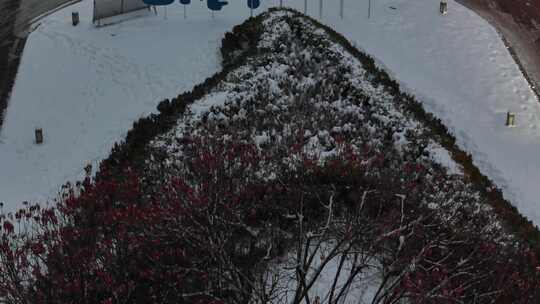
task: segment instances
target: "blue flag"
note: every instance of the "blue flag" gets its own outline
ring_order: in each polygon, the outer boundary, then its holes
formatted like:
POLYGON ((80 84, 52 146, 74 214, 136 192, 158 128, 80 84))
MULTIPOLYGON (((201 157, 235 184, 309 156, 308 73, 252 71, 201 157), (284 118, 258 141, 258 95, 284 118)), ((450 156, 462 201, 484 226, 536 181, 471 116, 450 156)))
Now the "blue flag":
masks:
POLYGON ((228 2, 227 1, 213 0, 207 0, 207 5, 210 10, 217 11, 221 10, 222 7, 228 4, 228 2))
POLYGON ((257 9, 260 5, 260 0, 247 0, 247 4, 250 9, 257 9))
POLYGON ((169 5, 175 2, 173 1, 175 0, 143 0, 144 3, 148 5, 156 6, 160 6, 169 5))

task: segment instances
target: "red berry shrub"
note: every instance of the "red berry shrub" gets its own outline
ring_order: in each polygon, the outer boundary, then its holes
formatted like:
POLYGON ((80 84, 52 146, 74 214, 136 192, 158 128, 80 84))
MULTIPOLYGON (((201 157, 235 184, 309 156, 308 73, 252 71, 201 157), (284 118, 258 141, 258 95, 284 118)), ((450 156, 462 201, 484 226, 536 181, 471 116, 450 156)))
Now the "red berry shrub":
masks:
POLYGON ((533 253, 486 240, 485 236, 470 230, 447 226, 429 210, 415 203, 432 187, 420 184, 411 190, 408 181, 416 175, 407 163, 402 170, 411 172, 398 178, 384 177, 357 173, 384 169, 381 162, 361 162, 363 157, 350 151, 324 165, 313 165, 313 160, 305 155, 295 169, 280 168, 283 173, 270 180, 259 177, 259 171, 270 161, 257 147, 246 144, 227 144, 209 139, 193 138, 185 175, 158 186, 153 184, 151 194, 141 191, 147 186, 127 167, 121 177, 107 176, 106 170, 99 181, 86 180, 81 186, 70 187, 56 207, 43 209, 38 206, 31 206, 3 219, 0 252, 0 297, 12 303, 247 303, 261 292, 255 283, 269 261, 290 251, 298 240, 299 214, 303 225, 314 229, 324 224, 326 211, 321 203, 332 199, 336 226, 333 236, 356 246, 370 246, 370 254, 379 257, 385 270, 381 276, 387 280, 381 289, 378 302, 390 303, 399 298, 407 298, 419 303, 490 302, 497 298, 529 303, 538 298, 537 258, 533 253), (407 200, 394 195, 410 189, 407 200), (369 193, 359 205, 361 193, 369 193))
MULTIPOLYGON (((265 23, 267 32, 261 34, 266 44, 250 60, 250 66, 219 74, 206 84, 227 99, 222 106, 215 105, 196 118, 182 120, 171 134, 155 137, 166 131, 186 108, 185 103, 161 104, 162 115, 141 120, 129 134, 123 150, 119 145, 96 179, 65 187, 65 193, 55 207, 28 206, 14 215, 0 218, 0 302, 17 303, 224 303, 313 302, 313 291, 327 264, 337 264, 325 302, 338 303, 346 298, 354 282, 374 286, 372 303, 540 303, 540 277, 536 255, 509 235, 488 206, 489 197, 482 196, 464 177, 450 174, 427 157, 430 131, 411 118, 388 75, 362 67, 306 20, 286 11, 265 23), (129 159, 136 161, 136 170, 122 163, 129 159), (291 294, 290 301, 283 301, 283 295, 291 294), (345 272, 345 280, 337 283, 345 272)), ((187 100, 203 98, 208 86, 196 88, 187 100)), ((247 30, 245 38, 256 44, 247 30)))

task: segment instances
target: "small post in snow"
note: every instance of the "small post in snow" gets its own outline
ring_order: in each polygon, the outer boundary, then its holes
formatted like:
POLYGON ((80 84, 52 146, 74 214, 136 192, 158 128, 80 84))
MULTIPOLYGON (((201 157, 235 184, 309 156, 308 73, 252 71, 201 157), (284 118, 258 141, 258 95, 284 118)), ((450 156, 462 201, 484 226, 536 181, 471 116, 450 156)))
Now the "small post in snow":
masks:
POLYGON ((368 20, 371 16, 371 0, 368 0, 368 20))
POLYGON ((304 0, 304 14, 307 14, 307 0, 304 0))
POLYGON ((35 143, 38 144, 42 144, 43 142, 43 132, 42 128, 36 128, 35 131, 35 143))
POLYGON ((448 7, 447 0, 441 0, 440 5, 440 14, 442 15, 446 15, 448 10, 448 7))
POLYGON ((283 6, 283 0, 280 0, 280 8, 284 7, 283 6))
POLYGON ((515 113, 508 111, 507 114, 506 122, 506 126, 511 127, 515 127, 515 113))
POLYGON ((86 177, 90 178, 92 173, 92 163, 90 162, 84 167, 85 175, 86 177))
POLYGON ((323 0, 319 0, 319 18, 322 19, 323 11, 323 0))
POLYGON ((187 9, 185 4, 184 6, 184 19, 188 18, 187 17, 187 9))
POLYGON ((72 12, 72 24, 73 26, 77 26, 79 23, 79 12, 72 12))
POLYGON ((340 0, 340 18, 343 19, 344 15, 344 0, 340 0))

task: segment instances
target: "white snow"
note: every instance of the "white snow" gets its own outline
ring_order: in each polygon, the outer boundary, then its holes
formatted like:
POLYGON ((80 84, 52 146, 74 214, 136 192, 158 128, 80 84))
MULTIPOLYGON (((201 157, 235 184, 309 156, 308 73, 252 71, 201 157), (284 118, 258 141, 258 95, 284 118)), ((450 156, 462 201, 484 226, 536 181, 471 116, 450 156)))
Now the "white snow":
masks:
MULTIPOLYGON (((427 0, 383 0, 371 1, 372 7, 371 18, 368 19, 368 0, 350 1, 345 0, 344 19, 339 19, 339 1, 325 0, 322 22, 329 25, 349 39, 356 46, 374 57, 401 84, 402 88, 416 95, 428 111, 432 112, 445 123, 456 137, 461 148, 472 154, 475 164, 503 190, 505 197, 517 207, 519 211, 536 224, 540 224, 540 129, 540 104, 495 29, 479 16, 452 0, 448 1, 448 15, 442 16, 438 13, 439 1, 427 0), (517 128, 505 128, 506 111, 516 112, 517 128)), ((308 13, 319 19, 318 1, 311 1, 308 6, 308 13)), ((303 11, 303 1, 284 0, 284 3, 303 11)))
POLYGON ((219 106, 223 105, 228 98, 228 94, 222 92, 218 92, 220 93, 215 93, 207 95, 203 99, 189 107, 189 111, 191 115, 195 116, 198 120, 201 118, 203 114, 209 112, 212 107, 219 106))
MULTIPOLYGON (((44 19, 41 25, 29 38, 0 137, 0 198, 12 211, 18 201, 50 198, 62 183, 82 175, 82 167, 89 161, 96 162, 107 155, 114 141, 120 140, 135 119, 152 111, 161 99, 177 95, 219 70, 218 45, 223 33, 250 15, 244 1, 233 1, 212 19, 203 2, 193 1, 189 8, 188 19, 184 20, 181 5, 169 6, 167 21, 161 16, 149 15, 98 29, 90 25, 91 0, 86 1, 58 12, 44 19), (33 145, 33 130, 37 125, 45 129, 45 145, 33 145), (71 27, 69 18, 72 10, 81 11, 81 26, 71 27)), ((438 14, 438 0, 373 0, 371 18, 367 18, 368 0, 345 1, 344 20, 339 19, 339 0, 324 0, 323 23, 329 24, 378 60, 406 89, 415 94, 427 109, 443 120, 457 138, 460 146, 473 155, 475 163, 504 190, 505 196, 536 224, 540 223, 539 197, 540 191, 536 185, 540 179, 540 133, 539 129, 540 105, 495 30, 476 14, 452 1, 448 1, 449 11, 447 17, 438 14), (517 112, 517 127, 507 129, 504 125, 506 111, 517 112)), ((303 10, 304 0, 283 0, 284 5, 303 10)), ((318 1, 310 1, 307 12, 319 18, 318 1)), ((265 0, 261 8, 279 4, 278 0, 265 0)))
MULTIPOLYGON (((336 287, 334 297, 345 287, 352 267, 353 259, 352 254, 348 255, 342 268, 339 273, 341 254, 329 259, 328 254, 333 245, 322 243, 321 249, 311 248, 309 249, 316 252, 315 257, 308 270, 306 277, 307 281, 314 280, 314 284, 310 289, 308 294, 313 304, 315 297, 320 297, 320 303, 328 303, 331 290, 334 281, 337 277, 336 287), (320 273, 316 275, 317 270, 326 259, 328 264, 323 265, 320 273)), ((381 282, 382 272, 382 267, 376 257, 362 257, 361 260, 365 268, 356 276, 340 300, 339 303, 353 304, 351 303, 363 304, 372 303, 381 282)), ((271 263, 267 274, 269 287, 278 282, 275 287, 276 291, 275 297, 270 303, 274 304, 293 303, 295 293, 299 283, 296 279, 296 252, 291 252, 286 255, 277 259, 271 263)), ((304 300, 299 303, 304 304, 308 302, 304 300)), ((310 235, 309 231, 306 235, 310 235)))
POLYGON ((158 16, 144 11, 133 14, 129 20, 98 28, 91 25, 93 0, 84 1, 59 11, 42 20, 40 26, 29 36, 0 135, 0 202, 4 202, 4 211, 14 211, 23 200, 42 201, 54 198, 61 184, 84 177, 84 165, 91 163, 96 167, 100 160, 107 156, 114 142, 122 139, 135 120, 155 111, 157 104, 165 98, 171 98, 201 82, 221 69, 219 49, 224 33, 250 16, 245 2, 234 1, 221 12, 216 12, 214 19, 206 6, 206 2, 194 1, 188 7, 188 19, 183 19, 183 6, 177 3, 169 7, 165 21, 163 8, 158 8, 158 16), (33 143, 35 127, 44 128, 45 143, 38 146, 33 143), (71 26, 71 11, 80 11, 81 24, 76 27, 71 26))
POLYGON ((433 160, 447 169, 449 174, 455 174, 459 175, 463 174, 463 170, 461 166, 454 161, 451 157, 450 153, 440 145, 434 142, 430 142, 430 143, 426 149, 430 152, 430 156, 433 160))

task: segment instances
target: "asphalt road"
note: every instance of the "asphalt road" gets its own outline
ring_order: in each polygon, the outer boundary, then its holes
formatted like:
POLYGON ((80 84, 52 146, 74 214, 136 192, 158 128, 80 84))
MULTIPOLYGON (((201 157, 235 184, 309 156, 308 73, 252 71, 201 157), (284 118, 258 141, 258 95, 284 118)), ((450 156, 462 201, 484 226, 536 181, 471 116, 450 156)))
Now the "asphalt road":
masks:
POLYGON ((69 2, 73 2, 73 0, 20 0, 21 2, 19 7, 15 13, 16 15, 14 27, 15 33, 20 35, 24 35, 24 33, 28 28, 29 24, 33 19, 57 8, 69 2))
POLYGON ((506 45, 540 100, 540 0, 456 0, 475 12, 493 25, 501 34, 506 45))
POLYGON ((28 28, 28 26, 31 20, 56 8, 73 0, 0 0, 0 38, 6 37, 10 32, 14 31, 15 34, 23 34, 28 28))
POLYGON ((9 96, 16 74, 19 62, 19 57, 24 47, 25 39, 27 35, 30 24, 32 20, 65 4, 74 0, 0 0, 0 132, 3 120, 3 116, 7 107, 9 96))
POLYGON ((0 132, 2 124, 4 111, 7 106, 7 102, 11 88, 12 79, 14 75, 11 66, 10 54, 14 44, 15 38, 13 32, 15 21, 15 16, 18 6, 18 0, 0 0, 0 132))

